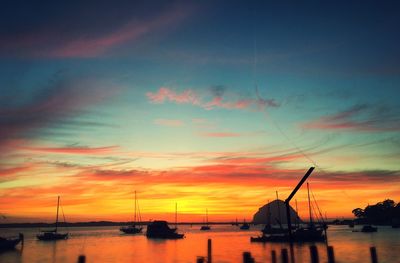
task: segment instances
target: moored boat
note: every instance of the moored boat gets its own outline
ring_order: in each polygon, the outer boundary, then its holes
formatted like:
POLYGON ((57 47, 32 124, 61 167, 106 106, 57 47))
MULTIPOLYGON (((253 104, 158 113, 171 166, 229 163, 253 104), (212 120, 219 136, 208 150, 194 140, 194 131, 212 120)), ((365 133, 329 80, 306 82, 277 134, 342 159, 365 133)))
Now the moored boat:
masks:
MULTIPOLYGON (((58 232, 59 210, 60 198, 58 195, 57 208, 56 221, 54 230, 51 230, 41 231, 41 233, 37 234, 37 238, 40 240, 45 241, 52 241, 59 240, 68 239, 69 235, 69 233, 60 233, 58 232)), ((64 220, 65 222, 65 217, 64 220)))
POLYGON ((135 195, 134 216, 134 220, 132 225, 123 227, 120 228, 120 231, 126 234, 137 234, 142 232, 142 227, 138 226, 136 226, 137 222, 137 220, 138 218, 140 222, 141 221, 141 217, 136 194, 136 192, 135 190, 134 197, 135 195))
POLYGON ((8 238, 4 237, 0 237, 0 251, 3 250, 9 250, 14 249, 20 242, 23 246, 24 239, 24 235, 21 233, 20 232, 18 237, 10 237, 8 238))
POLYGON ((361 230, 361 232, 377 232, 377 229, 379 228, 375 227, 371 226, 373 225, 364 225, 361 230))
POLYGON ((200 230, 205 231, 209 230, 211 229, 208 223, 208 209, 206 209, 206 224, 202 226, 201 226, 200 230))
POLYGON ((148 238, 169 239, 180 239, 184 237, 184 234, 180 234, 176 232, 178 228, 171 228, 169 227, 167 222, 165 221, 153 221, 147 226, 147 230, 146 235, 148 238))

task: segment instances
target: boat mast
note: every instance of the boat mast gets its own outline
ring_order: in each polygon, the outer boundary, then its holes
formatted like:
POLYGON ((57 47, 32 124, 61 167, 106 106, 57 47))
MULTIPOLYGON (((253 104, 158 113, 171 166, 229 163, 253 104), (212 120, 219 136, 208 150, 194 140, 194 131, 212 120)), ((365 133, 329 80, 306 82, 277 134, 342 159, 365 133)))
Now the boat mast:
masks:
POLYGON ((175 226, 177 229, 177 204, 176 202, 175 209, 175 226))
POLYGON ((313 224, 312 217, 311 205, 310 198, 309 188, 309 184, 307 181, 307 186, 308 198, 309 212, 309 216, 310 226, 314 225, 313 224))
POLYGON ((279 200, 278 195, 278 191, 276 191, 276 197, 278 209, 278 212, 279 224, 282 224, 280 208, 279 200))
POLYGON ((206 207, 206 224, 208 227, 208 210, 206 207))
POLYGON ((137 213, 137 204, 136 193, 136 189, 134 192, 135 201, 134 210, 134 224, 136 223, 137 217, 136 219, 137 213))
POLYGON ((299 219, 298 212, 297 199, 295 199, 296 213, 296 227, 299 227, 299 219))
POLYGON ((60 196, 58 196, 57 206, 56 221, 55 228, 55 232, 57 232, 58 225, 58 221, 59 209, 59 204, 60 196))
POLYGON ((270 207, 270 203, 268 199, 267 215, 267 224, 270 228, 271 224, 271 216, 270 207))

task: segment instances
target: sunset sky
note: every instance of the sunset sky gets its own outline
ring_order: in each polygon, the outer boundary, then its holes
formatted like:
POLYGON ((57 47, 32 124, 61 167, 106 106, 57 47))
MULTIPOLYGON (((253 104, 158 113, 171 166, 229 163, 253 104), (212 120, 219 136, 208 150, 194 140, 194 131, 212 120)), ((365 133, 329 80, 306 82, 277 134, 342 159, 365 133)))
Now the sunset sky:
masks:
MULTIPOLYGON (((0 8, 0 217, 0 222, 54 221, 57 194, 61 196, 61 203, 68 221, 129 220, 133 218, 133 192, 137 190, 143 219, 163 219, 173 221, 176 201, 179 209, 179 220, 202 221, 207 207, 210 221, 248 219, 278 191, 280 199, 285 199, 310 166, 317 166, 309 181, 320 208, 330 217, 351 217, 351 210, 389 198, 400 202, 400 19, 399 1, 372 2, 368 1, 346 2, 283 3, 279 1, 197 1, 165 1, 140 4, 132 2, 78 1, 5 1, 0 8)), ((296 196, 301 216, 307 216, 306 193, 304 186, 296 196)))

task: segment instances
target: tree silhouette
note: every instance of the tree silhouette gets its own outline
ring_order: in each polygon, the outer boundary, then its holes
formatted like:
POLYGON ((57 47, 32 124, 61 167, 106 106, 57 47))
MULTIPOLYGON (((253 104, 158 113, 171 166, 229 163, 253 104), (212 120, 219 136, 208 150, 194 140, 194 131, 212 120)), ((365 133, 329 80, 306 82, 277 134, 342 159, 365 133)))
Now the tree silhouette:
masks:
POLYGON ((400 203, 396 204, 393 200, 387 199, 382 202, 379 202, 374 205, 369 205, 364 208, 365 209, 357 208, 351 211, 357 218, 358 223, 380 224, 386 225, 388 224, 392 224, 400 221, 400 203))

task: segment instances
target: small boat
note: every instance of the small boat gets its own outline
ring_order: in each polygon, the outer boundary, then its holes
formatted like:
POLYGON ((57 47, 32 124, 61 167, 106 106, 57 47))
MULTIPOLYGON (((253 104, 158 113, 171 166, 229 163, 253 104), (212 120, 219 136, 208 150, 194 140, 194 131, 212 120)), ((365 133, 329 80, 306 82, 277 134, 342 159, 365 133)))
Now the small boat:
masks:
POLYGON ((236 218, 235 222, 230 225, 234 226, 239 226, 238 219, 236 218))
POLYGON ((142 232, 142 227, 140 227, 136 226, 137 220, 138 218, 140 222, 141 220, 140 210, 138 208, 138 203, 136 195, 136 191, 135 190, 134 196, 135 196, 134 215, 134 221, 132 225, 123 227, 120 228, 120 231, 126 234, 137 234, 142 232))
POLYGON ((240 227, 241 230, 247 230, 251 227, 250 226, 244 219, 244 222, 240 227))
POLYGON ((169 227, 167 222, 165 221, 154 221, 148 225, 147 228, 146 236, 149 238, 170 239, 180 239, 184 237, 184 234, 182 234, 176 233, 177 229, 178 228, 171 228, 169 227))
POLYGON ((209 225, 208 224, 208 209, 206 209, 206 225, 201 226, 200 230, 205 231, 209 230, 211 229, 209 225))
POLYGON ((354 228, 354 221, 352 221, 347 225, 351 228, 354 228))
POLYGON ((262 234, 261 236, 257 237, 251 237, 250 240, 252 242, 259 242, 263 243, 270 242, 289 242, 289 238, 288 234, 262 234))
POLYGON ((68 239, 69 235, 69 233, 59 233, 58 230, 58 226, 59 208, 60 198, 58 195, 57 208, 57 213, 56 218, 55 229, 54 230, 50 230, 42 231, 37 236, 38 239, 44 241, 50 241, 59 240, 68 239))
POLYGON ((370 225, 364 225, 361 230, 361 232, 377 232, 377 227, 374 227, 370 225))
POLYGON ((14 238, 12 238, 0 237, 0 251, 6 250, 10 250, 13 249, 21 242, 22 246, 24 242, 24 235, 21 233, 19 233, 19 236, 14 238))

